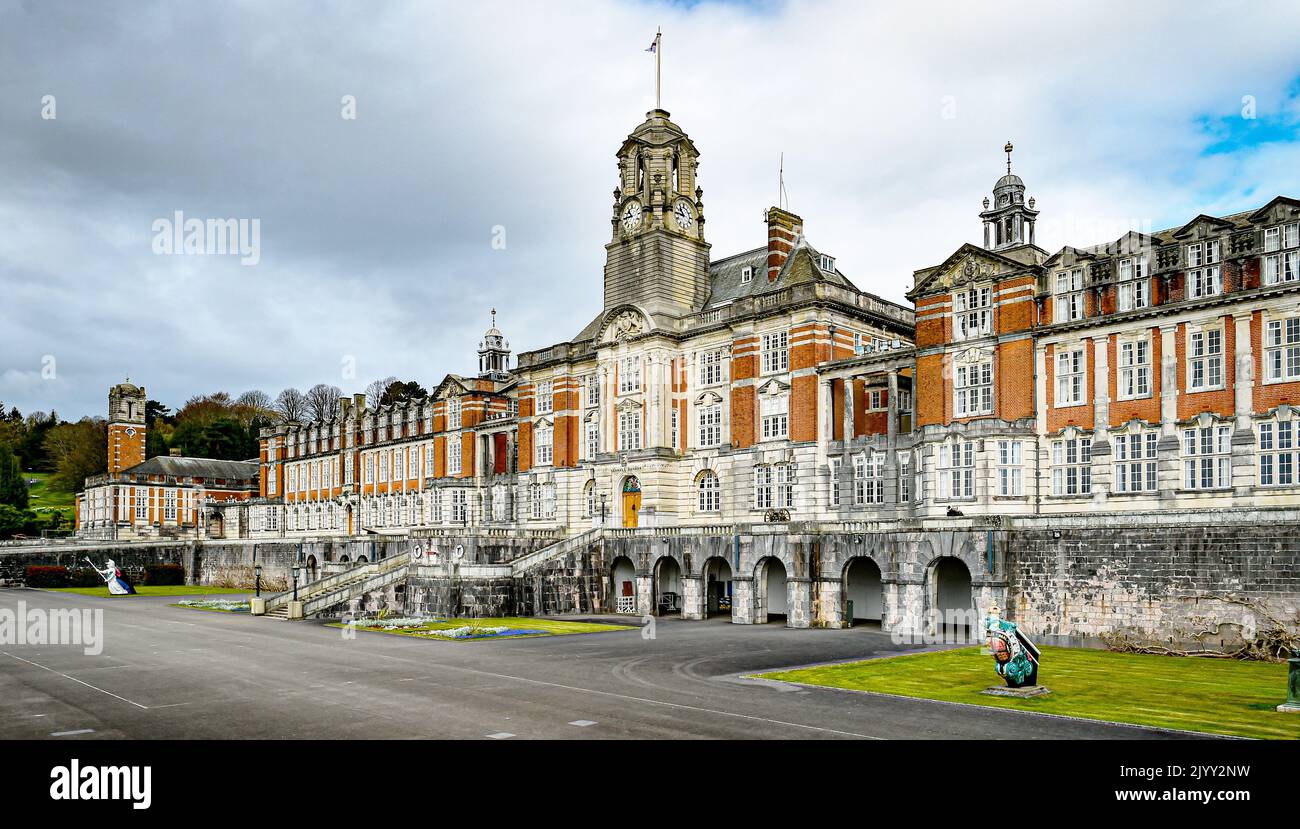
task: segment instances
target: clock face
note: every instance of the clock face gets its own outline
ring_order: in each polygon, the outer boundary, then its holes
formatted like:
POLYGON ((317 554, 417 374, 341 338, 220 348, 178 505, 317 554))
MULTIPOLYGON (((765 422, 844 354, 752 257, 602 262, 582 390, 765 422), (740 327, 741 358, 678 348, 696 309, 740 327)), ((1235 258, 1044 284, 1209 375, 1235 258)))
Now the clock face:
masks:
POLYGON ((128 428, 126 431, 126 435, 129 437, 134 437, 137 431, 133 428, 128 428))
POLYGON ((674 211, 674 216, 678 226, 684 230, 688 230, 694 225, 694 216, 690 203, 683 199, 676 203, 674 211))
POLYGON ((621 221, 624 228, 629 231, 633 230, 641 224, 642 208, 638 201, 632 200, 627 203, 621 218, 621 221))

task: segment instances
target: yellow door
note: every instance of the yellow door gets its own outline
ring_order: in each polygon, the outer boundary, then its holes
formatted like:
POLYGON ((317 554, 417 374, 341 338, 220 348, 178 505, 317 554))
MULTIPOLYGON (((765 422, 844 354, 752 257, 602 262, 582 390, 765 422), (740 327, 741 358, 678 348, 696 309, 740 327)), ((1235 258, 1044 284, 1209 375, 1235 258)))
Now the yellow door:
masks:
POLYGON ((623 527, 634 528, 638 526, 638 511, 641 505, 642 495, 640 492, 625 492, 623 495, 623 527))

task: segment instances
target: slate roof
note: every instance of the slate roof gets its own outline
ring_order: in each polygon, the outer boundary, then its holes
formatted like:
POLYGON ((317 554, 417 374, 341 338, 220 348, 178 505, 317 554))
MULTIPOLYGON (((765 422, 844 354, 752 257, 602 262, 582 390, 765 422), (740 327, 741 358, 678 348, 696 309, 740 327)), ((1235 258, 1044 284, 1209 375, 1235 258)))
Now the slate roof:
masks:
POLYGON ((157 456, 125 470, 121 474, 138 475, 156 475, 189 478, 210 478, 232 480, 256 480, 259 474, 259 463, 255 461, 235 461, 199 458, 167 456, 157 456))

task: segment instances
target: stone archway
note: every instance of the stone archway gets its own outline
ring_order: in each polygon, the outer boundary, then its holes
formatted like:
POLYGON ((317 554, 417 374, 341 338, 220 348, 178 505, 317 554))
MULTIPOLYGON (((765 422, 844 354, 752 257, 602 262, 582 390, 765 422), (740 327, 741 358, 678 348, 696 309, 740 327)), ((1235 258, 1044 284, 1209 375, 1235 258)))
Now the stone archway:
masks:
POLYGON ((617 613, 626 614, 636 614, 637 610, 636 595, 636 578, 635 567, 631 559, 626 556, 617 556, 611 564, 610 609, 617 613))
POLYGON ((942 633, 946 641, 949 636, 965 637, 977 628, 978 622, 971 573, 965 562, 953 556, 942 556, 931 563, 927 571, 927 587, 926 591, 928 624, 934 626, 936 633, 942 633))
POLYGON ((308 583, 313 582, 317 580, 318 574, 318 563, 315 554, 308 554, 305 565, 307 572, 308 583))
POLYGON ((706 560, 702 571, 704 596, 703 614, 706 619, 720 616, 731 617, 733 604, 733 586, 731 565, 723 556, 713 556, 706 560))
POLYGON ((759 561, 755 569, 754 590, 755 597, 754 624, 765 624, 771 621, 785 621, 787 616, 788 593, 787 582, 788 575, 785 565, 777 557, 769 556, 759 561))
POLYGON ((659 616, 681 615, 684 607, 683 598, 682 568, 674 557, 666 555, 659 558, 655 563, 653 570, 653 612, 659 616))
POLYGON ((855 625, 868 624, 879 626, 883 619, 883 593, 882 574, 879 566, 874 559, 868 556, 854 556, 847 561, 843 572, 844 620, 855 625))

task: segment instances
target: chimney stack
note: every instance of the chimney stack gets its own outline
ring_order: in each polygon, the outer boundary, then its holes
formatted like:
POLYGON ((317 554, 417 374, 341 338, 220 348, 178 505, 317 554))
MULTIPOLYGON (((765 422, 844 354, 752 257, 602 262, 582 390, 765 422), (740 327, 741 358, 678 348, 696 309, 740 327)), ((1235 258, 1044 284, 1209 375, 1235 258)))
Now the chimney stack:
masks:
POLYGON ((772 207, 767 211, 768 239, 767 276, 769 283, 774 282, 794 248, 797 240, 802 234, 802 219, 797 215, 778 207, 772 207))

